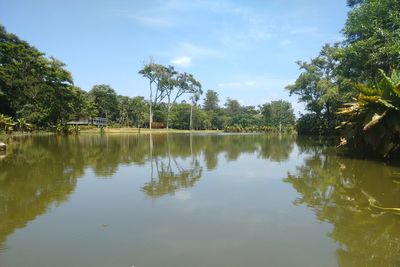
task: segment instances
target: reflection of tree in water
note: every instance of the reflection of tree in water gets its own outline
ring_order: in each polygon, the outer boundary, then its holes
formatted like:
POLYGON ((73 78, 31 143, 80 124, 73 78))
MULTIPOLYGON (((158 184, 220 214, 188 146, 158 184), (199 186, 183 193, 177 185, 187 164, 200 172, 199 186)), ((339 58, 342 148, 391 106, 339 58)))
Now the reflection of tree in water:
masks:
POLYGON ((265 136, 262 141, 260 145, 260 149, 259 156, 264 159, 268 159, 272 161, 279 162, 284 161, 288 159, 290 154, 293 149, 293 142, 294 144, 293 136, 288 135, 284 136, 280 135, 274 135, 270 136, 265 136))
POLYGON ((151 181, 145 184, 142 189, 148 196, 155 197, 160 197, 167 194, 173 194, 180 189, 189 188, 194 186, 197 181, 201 178, 202 172, 202 168, 198 160, 194 160, 189 168, 184 168, 178 163, 176 159, 170 160, 169 158, 166 163, 163 159, 155 159, 154 163, 156 170, 156 177, 151 177, 151 181))
MULTIPOLYGON (((217 167, 219 155, 224 154, 228 160, 235 160, 243 153, 254 154, 261 153, 271 160, 277 159, 273 156, 268 157, 268 151, 264 151, 263 144, 267 142, 275 142, 275 140, 262 135, 193 135, 177 134, 173 135, 159 134, 153 134, 150 141, 150 135, 87 135, 63 137, 47 136, 23 138, 10 144, 8 150, 8 155, 0 161, 0 246, 15 229, 23 227, 37 216, 44 214, 51 205, 59 205, 68 199, 75 189, 78 178, 84 175, 86 169, 91 168, 98 177, 111 177, 118 171, 118 167, 122 164, 127 165, 131 164, 144 166, 148 162, 152 162, 155 171, 149 178, 149 182, 143 186, 142 190, 150 196, 155 197, 173 193, 180 189, 193 187, 201 178, 204 164, 210 171, 217 167)), ((290 153, 292 146, 285 146, 283 155, 290 153)))
POLYGON ((172 138, 169 134, 165 135, 167 142, 163 142, 165 150, 160 150, 160 145, 156 146, 157 149, 154 149, 154 144, 153 135, 149 134, 150 174, 150 182, 146 183, 141 190, 151 197, 160 197, 169 194, 173 195, 177 190, 186 188, 193 187, 197 181, 201 178, 203 168, 197 158, 199 153, 195 153, 193 143, 192 135, 190 135, 188 139, 187 136, 180 136, 180 139, 173 141, 169 140, 172 138), (189 167, 183 167, 185 162, 181 159, 189 158, 190 157, 189 167), (178 147, 174 145, 178 140, 180 140, 178 147), (181 157, 176 156, 178 151, 181 157))
MULTIPOLYGON (((290 183, 302 196, 296 200, 296 204, 304 204, 313 209, 318 219, 332 224, 334 228, 329 236, 340 244, 337 250, 337 258, 339 266, 400 266, 400 216, 382 211, 371 206, 369 201, 376 201, 380 206, 391 207, 400 207, 400 185, 396 183, 395 177, 396 173, 400 173, 400 168, 387 166, 383 163, 344 158, 339 157, 332 147, 319 144, 319 146, 304 146, 307 155, 303 165, 298 167, 296 173, 288 175, 285 181, 290 183)), ((298 148, 302 149, 301 143, 298 148)))
POLYGON ((167 194, 174 194, 177 190, 192 187, 201 177, 203 168, 200 163, 199 155, 203 154, 206 165, 209 171, 215 168, 218 162, 218 154, 225 153, 227 161, 232 161, 237 160, 240 154, 247 153, 251 154, 258 153, 262 158, 267 158, 273 161, 282 161, 288 159, 289 155, 293 148, 293 136, 242 135, 205 135, 193 137, 192 135, 173 135, 171 140, 169 135, 163 135, 167 140, 154 139, 151 134, 149 140, 151 167, 151 180, 141 188, 146 194, 152 197, 160 197, 167 194), (183 156, 184 159, 190 158, 190 166, 184 169, 181 162, 183 156))
POLYGON ((14 144, 10 146, 11 153, 0 162, 0 245, 4 242, 7 236, 12 233, 15 229, 23 227, 37 216, 46 212, 49 206, 53 204, 58 205, 66 200, 73 191, 76 185, 77 178, 83 174, 83 164, 73 160, 76 151, 71 150, 58 140, 50 138, 43 138, 34 142, 30 139, 14 144))

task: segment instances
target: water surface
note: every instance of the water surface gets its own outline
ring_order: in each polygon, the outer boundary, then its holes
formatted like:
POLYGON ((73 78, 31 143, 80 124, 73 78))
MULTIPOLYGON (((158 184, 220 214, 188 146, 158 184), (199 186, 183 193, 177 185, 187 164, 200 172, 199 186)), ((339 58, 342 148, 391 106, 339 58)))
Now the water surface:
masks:
POLYGON ((223 135, 154 134, 150 135, 87 135, 64 137, 46 136, 15 139, 9 146, 8 155, 0 158, 0 267, 25 266, 97 266, 176 267, 207 266, 400 266, 400 215, 376 208, 369 203, 383 207, 400 207, 400 167, 390 164, 340 156, 331 142, 312 139, 297 139, 293 137, 257 135, 223 135))

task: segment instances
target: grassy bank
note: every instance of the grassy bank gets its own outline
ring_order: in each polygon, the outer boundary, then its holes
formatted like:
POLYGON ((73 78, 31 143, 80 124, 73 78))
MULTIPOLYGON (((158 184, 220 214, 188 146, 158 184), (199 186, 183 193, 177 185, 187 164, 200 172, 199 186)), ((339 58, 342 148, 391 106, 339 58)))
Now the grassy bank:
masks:
MULTIPOLYGON (((151 129, 151 130, 147 128, 130 128, 126 127, 116 128, 109 127, 103 129, 105 134, 126 133, 179 133, 188 133, 192 132, 201 133, 213 133, 222 132, 224 131, 216 130, 196 130, 190 131, 190 130, 168 129, 151 129)), ((82 128, 80 131, 81 134, 91 134, 100 133, 101 129, 94 127, 90 127, 92 128, 82 128)))

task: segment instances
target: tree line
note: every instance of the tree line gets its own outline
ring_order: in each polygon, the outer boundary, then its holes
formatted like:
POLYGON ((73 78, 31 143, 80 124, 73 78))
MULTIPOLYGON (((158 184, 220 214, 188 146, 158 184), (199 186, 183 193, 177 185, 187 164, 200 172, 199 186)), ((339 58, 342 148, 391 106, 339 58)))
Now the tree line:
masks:
POLYGON ((203 93, 201 83, 190 73, 180 73, 171 66, 165 66, 151 62, 145 64, 138 74, 148 79, 150 92, 148 99, 141 96, 131 97, 119 95, 110 85, 102 84, 96 85, 88 92, 74 85, 72 75, 66 68, 65 64, 53 57, 49 58, 25 41, 6 31, 4 27, 0 25, 0 127, 1 131, 41 129, 54 129, 78 118, 87 118, 102 117, 107 118, 111 126, 124 127, 170 128, 181 129, 228 129, 232 127, 237 130, 252 126, 266 126, 277 127, 280 123, 283 127, 294 125, 295 117, 290 103, 283 101, 273 101, 258 107, 252 106, 241 106, 237 100, 228 98, 222 108, 219 103, 218 93, 212 90, 206 92, 203 104, 199 103, 203 93))
MULTIPOLYGON (((149 62, 138 73, 149 80, 149 98, 120 96, 108 85, 95 85, 88 93, 73 84, 72 76, 63 63, 53 57, 49 58, 35 48, 0 26, 0 129, 7 131, 8 129, 52 128, 73 118, 86 117, 106 117, 112 125, 156 128, 199 129, 223 129, 237 131, 284 128, 291 128, 295 121, 291 104, 284 101, 274 101, 258 106, 243 106, 236 100, 228 98, 224 104, 220 106, 217 92, 209 89, 205 94, 203 105, 199 104, 202 93, 201 83, 191 74, 177 72, 173 67, 149 62)), ((348 0, 349 11, 347 20, 342 31, 345 39, 341 42, 324 45, 318 55, 309 61, 297 61, 301 73, 294 83, 286 87, 290 95, 298 95, 300 101, 304 103, 306 111, 296 122, 296 129, 299 134, 322 135, 341 135, 341 145, 346 145, 364 152, 376 153, 387 158, 400 150, 400 0, 348 0)))
POLYGON ((301 115, 297 122, 296 126, 298 134, 323 135, 337 134, 341 136, 341 144, 349 146, 365 153, 370 152, 386 157, 400 151, 400 19, 400 0, 347 0, 349 9, 347 20, 342 31, 345 39, 341 42, 330 44, 325 44, 317 56, 309 61, 297 61, 301 73, 294 83, 286 87, 290 94, 299 96, 299 101, 305 104, 306 113, 301 115))

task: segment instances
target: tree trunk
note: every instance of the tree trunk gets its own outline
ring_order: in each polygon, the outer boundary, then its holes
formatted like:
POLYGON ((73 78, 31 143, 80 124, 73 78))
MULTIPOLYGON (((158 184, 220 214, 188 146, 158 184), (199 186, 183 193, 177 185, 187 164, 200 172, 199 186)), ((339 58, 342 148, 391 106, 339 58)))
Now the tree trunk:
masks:
POLYGON ((152 127, 153 118, 152 107, 152 84, 150 81, 150 100, 149 115, 149 128, 151 131, 152 127))
POLYGON ((167 126, 166 127, 168 131, 169 128, 169 121, 170 115, 171 105, 168 105, 167 118, 167 126))
POLYGON ((149 120, 149 127, 150 131, 152 128, 153 116, 152 109, 152 105, 150 101, 150 105, 149 120))
POLYGON ((190 114, 190 130, 193 130, 192 123, 193 109, 193 105, 191 105, 190 114))

